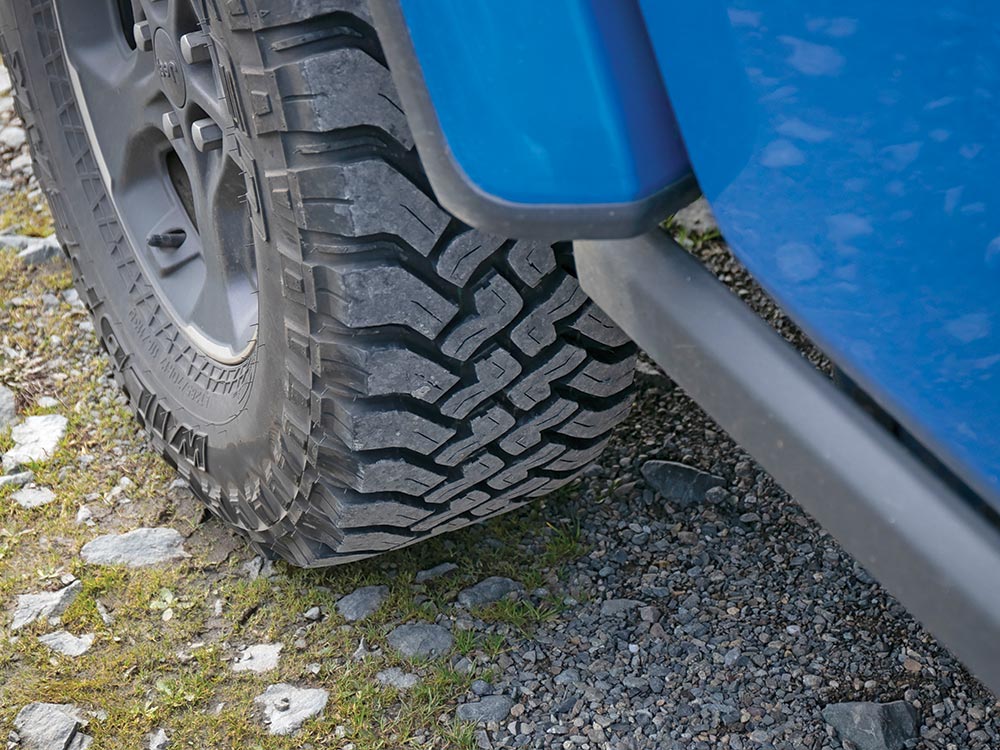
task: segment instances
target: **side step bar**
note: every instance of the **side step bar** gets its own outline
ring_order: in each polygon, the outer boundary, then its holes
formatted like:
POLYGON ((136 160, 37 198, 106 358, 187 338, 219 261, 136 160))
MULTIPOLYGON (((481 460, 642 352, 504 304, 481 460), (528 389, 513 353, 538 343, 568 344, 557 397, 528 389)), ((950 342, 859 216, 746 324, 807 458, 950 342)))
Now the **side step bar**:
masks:
POLYGON ((629 240, 575 242, 576 265, 582 286, 596 303, 628 334, 870 572, 995 693, 1000 695, 1000 534, 993 524, 939 479, 869 415, 831 383, 696 260, 661 230, 629 240))

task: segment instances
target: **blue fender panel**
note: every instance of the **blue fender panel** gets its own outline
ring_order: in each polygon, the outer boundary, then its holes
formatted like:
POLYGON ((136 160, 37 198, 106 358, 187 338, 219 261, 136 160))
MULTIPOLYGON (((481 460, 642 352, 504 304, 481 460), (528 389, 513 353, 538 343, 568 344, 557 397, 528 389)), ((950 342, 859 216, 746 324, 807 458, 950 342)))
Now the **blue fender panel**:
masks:
POLYGON ((630 236, 650 227, 684 202, 664 200, 665 192, 693 197, 690 168, 636 0, 460 0, 376 0, 373 6, 376 23, 432 185, 443 205, 479 228, 508 231, 513 236, 630 236))
POLYGON ((806 4, 784 0, 639 0, 697 178, 733 250, 765 288, 856 382, 979 494, 1000 510, 1000 103, 1000 5, 964 0, 915 3, 898 0, 816 0, 806 4))

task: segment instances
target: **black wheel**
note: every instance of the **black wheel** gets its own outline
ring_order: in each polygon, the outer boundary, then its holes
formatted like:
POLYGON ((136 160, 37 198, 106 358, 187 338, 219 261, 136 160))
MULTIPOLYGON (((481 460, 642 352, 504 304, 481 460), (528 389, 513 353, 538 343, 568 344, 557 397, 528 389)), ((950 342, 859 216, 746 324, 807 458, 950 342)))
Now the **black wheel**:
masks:
POLYGON ((470 230, 433 201, 364 2, 357 0, 11 0, 2 4, 2 52, 15 84, 17 102, 77 284, 134 410, 155 444, 211 509, 261 547, 301 566, 356 560, 501 513, 569 482, 601 449, 630 406, 635 348, 586 297, 575 280, 569 247, 503 239, 470 230))

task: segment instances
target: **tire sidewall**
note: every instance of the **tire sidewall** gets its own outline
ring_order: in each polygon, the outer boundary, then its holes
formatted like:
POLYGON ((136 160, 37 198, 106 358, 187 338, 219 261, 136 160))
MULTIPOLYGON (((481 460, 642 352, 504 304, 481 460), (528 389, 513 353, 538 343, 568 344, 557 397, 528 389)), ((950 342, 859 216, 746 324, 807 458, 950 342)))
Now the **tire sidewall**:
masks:
MULTIPOLYGON (((218 496, 218 489, 241 495, 250 494, 275 454, 274 439, 281 425, 284 383, 284 296, 272 236, 265 239, 254 233, 259 287, 259 320, 256 347, 246 361, 233 366, 219 364, 200 354, 157 303, 152 288, 127 239, 98 170, 95 152, 84 136, 81 109, 72 92, 66 62, 54 24, 56 10, 50 2, 30 10, 19 3, 7 4, 20 37, 18 82, 33 120, 36 160, 46 162, 39 174, 52 199, 59 237, 69 250, 79 290, 94 312, 96 332, 108 354, 135 410, 157 447, 206 494, 218 496), (54 52, 42 59, 46 47, 54 52)), ((245 153, 253 143, 247 138, 240 143, 245 153)))

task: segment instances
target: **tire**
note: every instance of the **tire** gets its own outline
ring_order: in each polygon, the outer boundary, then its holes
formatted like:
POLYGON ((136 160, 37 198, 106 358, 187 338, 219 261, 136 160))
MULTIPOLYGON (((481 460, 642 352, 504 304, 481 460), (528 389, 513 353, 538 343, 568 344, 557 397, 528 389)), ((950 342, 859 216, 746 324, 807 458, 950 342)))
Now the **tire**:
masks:
POLYGON ((212 63, 225 88, 231 118, 228 151, 245 172, 248 216, 255 231, 258 319, 254 351, 240 363, 223 363, 206 356, 160 306, 155 286, 126 238, 94 161, 50 0, 3 2, 1 50, 15 84, 16 100, 78 289, 93 314, 95 328, 133 408, 155 447, 181 474, 209 508, 263 551, 303 567, 344 563, 387 551, 500 514, 568 483, 600 452, 631 406, 635 347, 579 289, 569 247, 497 238, 469 229, 434 203, 366 7, 360 0, 208 0, 203 26, 211 35, 212 63))

